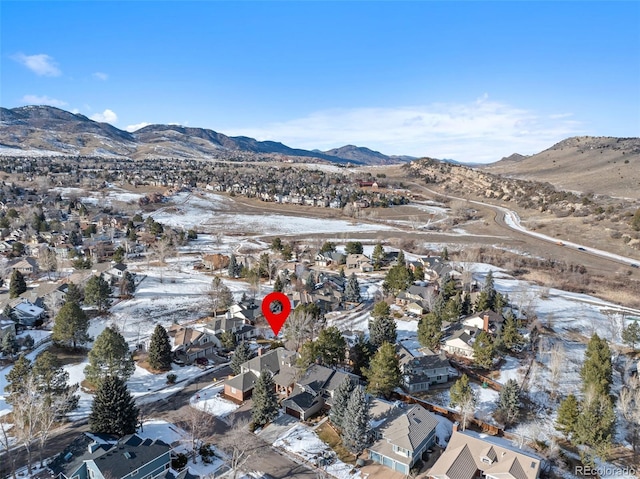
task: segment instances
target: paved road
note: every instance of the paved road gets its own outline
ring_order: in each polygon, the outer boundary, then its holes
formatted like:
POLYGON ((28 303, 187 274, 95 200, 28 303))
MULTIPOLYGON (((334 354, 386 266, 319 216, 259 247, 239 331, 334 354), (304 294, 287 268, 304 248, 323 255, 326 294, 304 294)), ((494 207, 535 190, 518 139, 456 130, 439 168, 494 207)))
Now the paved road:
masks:
MULTIPOLYGON (((185 413, 189 410, 189 399, 200 389, 211 382, 213 378, 225 377, 231 373, 231 369, 227 366, 219 370, 209 372, 195 379, 182 390, 166 399, 162 399, 140 405, 143 423, 151 419, 163 419, 169 422, 178 423, 185 417, 185 413)), ((270 474, 274 478, 310 479, 316 477, 316 473, 305 466, 299 464, 277 451, 257 436, 255 436, 255 449, 257 453, 245 464, 245 469, 259 471, 270 474)), ((50 457, 60 452, 79 434, 88 430, 87 420, 67 424, 55 431, 44 450, 44 457, 50 457)), ((26 453, 23 448, 11 451, 10 458, 6 454, 0 455, 0 478, 8 477, 11 469, 11 462, 15 459, 16 469, 25 466, 27 461, 26 453)), ((215 418, 209 431, 208 440, 215 444, 221 441, 230 429, 228 423, 215 418)), ((250 417, 250 403, 245 405, 238 410, 238 417, 243 418, 250 417)), ((37 452, 32 455, 34 465, 38 456, 37 452)))

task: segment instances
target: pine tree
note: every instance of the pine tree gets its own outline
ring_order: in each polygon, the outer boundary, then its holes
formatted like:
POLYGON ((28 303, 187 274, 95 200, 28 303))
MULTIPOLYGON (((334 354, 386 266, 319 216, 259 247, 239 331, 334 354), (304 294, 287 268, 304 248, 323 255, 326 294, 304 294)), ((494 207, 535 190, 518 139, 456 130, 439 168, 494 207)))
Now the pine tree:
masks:
POLYGON ((320 334, 315 342, 316 346, 315 352, 324 366, 336 366, 344 361, 346 353, 346 342, 340 330, 335 325, 321 330, 320 334))
POLYGON ((164 371, 170 370, 172 361, 171 343, 167 331, 162 325, 158 324, 155 328, 150 340, 148 358, 149 365, 154 369, 164 371))
POLYGON ((470 295, 466 291, 463 296, 463 299, 461 309, 461 315, 466 316, 470 315, 472 313, 472 309, 470 295))
POLYGON ((84 302, 87 305, 96 305, 101 313, 111 305, 111 301, 109 297, 111 294, 111 288, 101 273, 99 276, 92 276, 86 283, 84 297, 85 295, 84 302))
POLYGON ((100 384, 94 397, 89 418, 89 428, 92 433, 111 434, 120 437, 135 433, 138 423, 139 411, 124 381, 116 376, 107 376, 100 384))
POLYGON ((17 341, 15 332, 13 328, 12 328, 4 335, 0 344, 0 351, 6 355, 12 357, 18 351, 19 347, 17 341))
POLYGON ((395 344, 397 339, 397 330, 395 320, 388 316, 381 316, 383 317, 369 319, 369 340, 373 347, 376 348, 386 342, 391 344, 395 344))
POLYGON ((260 375, 255 385, 252 397, 253 401, 252 418, 255 427, 261 427, 277 417, 278 409, 277 397, 275 390, 275 384, 269 370, 263 370, 260 375))
POLYGON ((383 247, 381 243, 377 243, 374 248, 372 256, 372 258, 374 262, 374 268, 379 269, 384 261, 385 256, 385 252, 383 247))
POLYGON ((500 392, 498 406, 498 410, 504 418, 505 425, 514 424, 514 423, 518 416, 521 405, 520 394, 520 387, 515 379, 509 379, 503 386, 500 392))
POLYGON ((401 250, 398 252, 397 261, 398 265, 405 267, 406 267, 406 263, 405 256, 403 250, 401 250))
POLYGON ((273 288, 274 292, 282 292, 284 288, 283 282, 282 281, 280 275, 278 275, 275 280, 273 288))
POLYGON ((222 347, 228 350, 234 349, 236 346, 236 338, 234 333, 230 330, 226 330, 220 334, 220 342, 222 347))
POLYGON ((234 374, 236 375, 240 374, 241 370, 241 365, 250 359, 251 359, 251 350, 249 346, 246 342, 242 341, 236 346, 230 365, 230 367, 234 374))
POLYGON ((329 418, 333 426, 341 430, 342 430, 345 417, 347 413, 347 408, 349 400, 353 392, 357 385, 354 381, 352 381, 350 376, 347 376, 342 383, 339 384, 335 391, 331 408, 329 414, 329 418))
POLYGON ((441 284, 441 293, 443 297, 445 303, 449 301, 450 298, 454 297, 457 293, 456 283, 454 279, 447 273, 442 279, 441 284))
POLYGON ((228 269, 228 273, 229 277, 234 278, 235 278, 239 275, 241 267, 238 263, 235 255, 231 253, 228 269))
POLYGON ((352 367, 353 373, 359 376, 362 376, 364 370, 369 367, 371 358, 374 353, 374 349, 370 342, 365 337, 361 332, 357 336, 356 340, 349 353, 349 357, 352 367))
POLYGON ((501 339, 504 345, 508 350, 512 350, 523 344, 524 344, 524 339, 518 330, 517 323, 516 319, 513 313, 509 311, 506 316, 504 324, 501 333, 501 339))
POLYGON ((30 360, 25 355, 21 355, 14 364, 13 367, 6 376, 7 383, 4 389, 8 396, 8 400, 11 404, 11 397, 14 397, 24 391, 25 384, 27 383, 27 379, 31 373, 32 365, 30 360))
POLYGON ((10 295, 9 298, 17 298, 23 293, 27 291, 27 287, 26 282, 23 276, 19 270, 14 270, 11 276, 10 283, 9 291, 10 295))
POLYGON ((357 386, 349 398, 347 405, 346 412, 343 420, 342 439, 343 445, 358 457, 369 444, 370 439, 369 412, 369 403, 362 387, 357 386))
POLYGON ((114 327, 108 326, 97 337, 88 355, 89 362, 84 371, 87 381, 97 386, 105 377, 114 376, 121 378, 125 381, 132 375, 135 369, 135 364, 131 356, 127 342, 119 331, 114 327))
POLYGON ((361 301, 360 286, 355 273, 352 273, 349 277, 348 281, 346 285, 344 295, 345 301, 350 302, 358 303, 361 301))
POLYGON ((361 242, 359 241, 348 241, 345 246, 345 250, 346 254, 362 254, 363 252, 363 246, 361 242))
POLYGON ((435 351, 439 347, 442 336, 442 322, 436 314, 432 313, 428 313, 421 318, 418 323, 418 339, 421 345, 435 351))
POLYGON ((86 315, 77 303, 67 301, 60 309, 55 319, 52 334, 52 340, 56 343, 64 347, 76 349, 78 345, 84 344, 90 340, 88 333, 89 321, 86 315))
POLYGON ((79 286, 72 282, 69 282, 67 286, 67 291, 65 295, 65 303, 74 302, 78 305, 82 303, 83 297, 83 293, 79 286))
POLYGON ((446 261, 450 260, 449 259, 449 256, 447 247, 445 246, 442 251, 441 255, 443 260, 446 261))
POLYGON ((605 339, 600 339, 598 335, 594 334, 591 338, 587 346, 585 353, 585 360, 581 369, 580 373, 583 383, 583 392, 598 395, 609 396, 612 380, 612 370, 611 351, 605 339))
POLYGON ((636 349, 636 345, 640 342, 640 323, 636 320, 631 322, 628 326, 623 329, 622 334, 622 339, 624 343, 628 345, 632 348, 635 353, 636 349))
POLYGON ((314 291, 316 283, 313 272, 309 270, 309 273, 305 282, 305 291, 310 292, 314 291))
POLYGON ((59 403, 59 408, 56 412, 58 416, 62 416, 67 413, 73 410, 78 406, 79 398, 75 393, 79 388, 79 384, 69 385, 69 373, 63 369, 57 357, 49 351, 45 351, 36 357, 31 372, 39 393, 44 396, 49 403, 53 402, 58 398, 66 398, 64 405, 59 403))
POLYGON ((389 343, 385 342, 379 348, 371 360, 369 368, 363 372, 368 381, 367 391, 374 395, 382 395, 388 398, 393 390, 401 384, 401 374, 399 366, 399 361, 395 350, 395 346, 389 343))
POLYGON ((587 394, 582 403, 582 407, 575 426, 575 435, 579 442, 597 448, 603 448, 603 446, 610 445, 615 431, 615 424, 616 418, 614 406, 611 397, 600 394, 600 395, 587 394))
POLYGON ((575 395, 569 394, 560 404, 557 411, 556 428, 565 433, 568 439, 575 431, 578 419, 580 414, 578 401, 575 395))
POLYGON ((475 341, 472 346, 474 353, 474 363, 479 366, 487 369, 492 367, 495 354, 495 346, 492 337, 485 331, 481 331, 477 336, 475 341))
POLYGON ((450 398, 449 402, 451 407, 461 407, 470 402, 475 403, 476 399, 475 394, 469 382, 469 378, 466 374, 462 374, 462 376, 454 383, 449 392, 450 398))
POLYGON ((410 270, 403 263, 391 267, 388 272, 383 283, 383 288, 385 292, 389 292, 395 295, 402 291, 406 290, 411 284, 413 280, 410 270))

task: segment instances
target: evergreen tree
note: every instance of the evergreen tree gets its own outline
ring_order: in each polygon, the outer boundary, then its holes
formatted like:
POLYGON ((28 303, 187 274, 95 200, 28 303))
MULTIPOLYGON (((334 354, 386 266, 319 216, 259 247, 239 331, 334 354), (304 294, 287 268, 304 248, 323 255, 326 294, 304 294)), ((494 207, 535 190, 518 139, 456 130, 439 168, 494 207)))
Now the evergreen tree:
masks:
POLYGON ((102 381, 101 381, 94 397, 89 418, 89 428, 91 432, 102 434, 111 434, 120 437, 135 433, 138 423, 139 411, 124 381, 118 377, 114 376, 108 376, 102 381))
POLYGON ((14 270, 11 276, 10 283, 9 291, 10 295, 10 299, 19 297, 23 293, 27 291, 27 286, 24 277, 20 271, 14 270))
POLYGON ((261 427, 277 417, 278 411, 278 407, 277 398, 275 390, 275 384, 270 372, 265 369, 261 373, 255 385, 252 397, 253 401, 252 418, 255 427, 261 427))
POLYGON ((575 395, 569 394, 560 404, 557 411, 556 428, 565 433, 568 439, 575 431, 578 419, 580 414, 578 401, 575 395))
POLYGON ((506 316, 504 324, 501 333, 501 340, 504 345, 508 350, 512 350, 524 344, 524 339, 518 330, 517 321, 513 313, 509 311, 506 316))
POLYGON ((385 342, 379 348, 371 360, 369 368, 363 372, 368 381, 367 391, 374 395, 382 395, 388 398, 393 390, 401 384, 401 375, 398 358, 395 350, 395 346, 389 343, 385 342))
POLYGON ((488 369, 492 367, 495 354, 495 348, 493 338, 485 331, 481 331, 478 335, 472 347, 474 352, 474 363, 479 366, 488 369))
POLYGON ((361 242, 359 241, 349 241, 351 242, 347 242, 345 246, 345 250, 346 254, 362 254, 363 252, 363 246, 361 242))
POLYGON ((361 332, 357 337, 355 342, 350 351, 349 355, 349 359, 352 365, 353 373, 359 376, 362 376, 364 370, 369 367, 371 358, 374 353, 374 349, 370 342, 365 337, 361 332))
POLYGON ((437 349, 440 345, 440 341, 442 337, 442 321, 435 313, 428 313, 421 318, 418 323, 418 339, 421 345, 430 349, 433 350, 437 349))
POLYGON ((466 291, 463 296, 463 299, 461 309, 461 315, 463 316, 467 316, 471 314, 472 312, 472 308, 470 296, 466 291))
POLYGON ((231 330, 227 330, 222 332, 220 336, 220 342, 223 348, 230 350, 236 348, 236 338, 234 334, 231 330))
POLYGON ((389 317, 391 313, 389 304, 384 301, 380 301, 375 304, 373 309, 371 313, 371 318, 377 319, 383 317, 389 317))
POLYGON ((342 430, 344 424, 344 420, 347 413, 347 408, 349 400, 353 392, 357 385, 354 381, 352 381, 350 376, 346 376, 343 382, 339 384, 335 391, 331 408, 329 412, 329 418, 333 426, 340 430, 342 430))
POLYGON ((316 341, 316 353, 324 366, 336 366, 344 361, 346 353, 346 341, 342 335, 341 331, 336 326, 332 326, 327 328, 322 329, 316 341))
POLYGON ((345 301, 357 303, 361 302, 360 285, 354 272, 349 277, 348 281, 346 285, 344 295, 345 301))
POLYGON ((27 379, 31 373, 32 365, 30 360, 25 355, 21 355, 14 364, 13 367, 6 376, 7 383, 4 389, 8 396, 8 400, 11 404, 11 397, 15 397, 24 391, 24 388, 27 382, 27 379))
POLYGON ((125 381, 132 375, 135 369, 135 364, 131 356, 127 342, 119 331, 114 327, 108 326, 97 337, 88 355, 89 362, 84 371, 87 381, 97 386, 105 377, 114 376, 121 378, 125 381))
POLYGON ((395 320, 389 316, 381 316, 381 317, 369 319, 369 341, 375 349, 385 342, 392 344, 395 344, 397 339, 397 330, 395 320))
POLYGON ((474 404, 476 401, 475 394, 469 382, 469 377, 465 374, 462 375, 453 385, 450 389, 450 407, 462 407, 470 402, 474 404))
POLYGON ((632 348, 635 353, 636 349, 636 345, 640 342, 640 322, 636 320, 631 322, 628 326, 623 329, 622 334, 622 339, 624 343, 628 345, 632 348))
POLYGON ((46 401, 50 404, 57 398, 68 398, 65 402, 64 407, 58 410, 57 414, 61 416, 77 408, 79 400, 79 396, 74 393, 79 389, 79 384, 69 385, 69 373, 63 369, 57 357, 49 351, 45 351, 37 356, 33 364, 31 371, 33 377, 39 393, 46 397, 46 401))
POLYGON ((445 304, 450 298, 454 297, 457 293, 456 283, 454 279, 447 273, 441 280, 441 286, 440 290, 443 297, 445 304))
POLYGON ((383 283, 383 287, 384 291, 396 295, 400 292, 405 290, 412 284, 413 278, 411 272, 403 263, 390 268, 383 283))
POLYGON ((606 340, 601 338, 595 333, 591 338, 587 346, 585 353, 585 360, 581 369, 580 373, 583 383, 583 392, 598 395, 609 396, 612 379, 612 370, 611 351, 606 340))
POLYGON ((334 243, 327 241, 322 246, 320 250, 321 253, 334 252, 336 251, 336 248, 334 243))
POLYGON ((283 245, 280 237, 277 237, 273 239, 270 247, 273 251, 282 251, 283 247, 283 245))
POLYGON ((236 347, 230 364, 230 367, 235 376, 241 373, 241 365, 250 359, 251 359, 251 350, 249 346, 245 341, 241 341, 236 347))
POLYGON ((310 271, 305 282, 305 291, 310 292, 314 291, 316 283, 315 280, 314 275, 312 271, 310 271))
POLYGON ((475 309, 476 312, 480 312, 488 310, 494 310, 495 306, 495 302, 496 294, 494 282, 493 275, 492 271, 489 271, 486 276, 484 285, 482 291, 478 295, 476 302, 475 309))
POLYGON ((284 288, 284 285, 281 279, 281 276, 279 275, 278 274, 275 280, 273 288, 274 292, 282 292, 284 288))
POLYGON ((449 298, 444 307, 441 315, 443 320, 452 322, 457 321, 460 317, 462 313, 462 303, 459 292, 453 296, 449 298))
POLYGON ((150 340, 148 358, 149 365, 154 369, 164 371, 171 370, 172 355, 170 339, 166 330, 162 325, 158 324, 155 328, 150 340))
POLYGON ((111 301, 109 297, 111 294, 111 288, 101 273, 99 276, 92 276, 87 282, 86 287, 85 285, 84 301, 86 305, 96 305, 101 313, 111 305, 111 301))
POLYGON ((65 303, 74 302, 78 305, 82 303, 83 297, 83 292, 78 285, 70 281, 67 286, 67 291, 65 295, 65 303))
POLYGON ((383 247, 381 243, 377 243, 374 248, 373 252, 372 257, 374 263, 374 267, 375 269, 379 269, 382 265, 384 261, 385 257, 385 252, 383 247))
POLYGON ((346 275, 345 271, 344 266, 341 266, 339 269, 339 275, 342 280, 346 279, 346 275))
POLYGON ((582 403, 582 407, 575 426, 575 435, 579 442, 597 448, 604 449, 611 444, 615 428, 616 415, 612 399, 608 396, 600 394, 599 395, 587 394, 582 403))
POLYGON ((520 392, 520 387, 515 379, 509 379, 503 386, 500 392, 498 406, 498 411, 504 419, 505 425, 514 424, 519 414, 521 405, 520 392))
POLYGON ((445 246, 442 251, 441 255, 443 260, 446 261, 450 260, 449 259, 449 256, 447 247, 445 246))
POLYGON ((405 267, 406 267, 406 261, 405 256, 403 250, 401 250, 398 252, 397 261, 398 265, 405 267))
POLYGON ((231 254, 228 269, 228 273, 229 277, 234 278, 238 277, 240 273, 241 265, 238 264, 235 254, 231 254))
POLYGON ((4 335, 0 344, 0 352, 8 356, 12 357, 18 351, 19 347, 17 341, 15 332, 13 328, 12 328, 4 335))
POLYGON ((357 386, 353 391, 348 400, 346 412, 342 422, 343 426, 342 431, 342 441, 345 447, 358 457, 369 444, 370 438, 370 429, 369 422, 370 418, 369 411, 369 402, 362 387, 357 386))
POLYGON ((84 344, 91 339, 88 334, 89 320, 84 312, 77 303, 67 301, 60 309, 55 319, 52 334, 52 339, 55 343, 64 347, 76 349, 78 345, 84 344))

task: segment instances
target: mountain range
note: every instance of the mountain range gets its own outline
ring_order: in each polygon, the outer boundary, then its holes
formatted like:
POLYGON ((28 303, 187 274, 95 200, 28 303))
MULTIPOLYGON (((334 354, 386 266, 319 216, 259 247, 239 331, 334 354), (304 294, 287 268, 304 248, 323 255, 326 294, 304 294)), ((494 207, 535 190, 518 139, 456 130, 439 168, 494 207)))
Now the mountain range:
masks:
POLYGON ((414 158, 403 156, 388 156, 376 151, 351 145, 327 151, 296 149, 275 141, 260 141, 245 136, 233 137, 208 129, 158 124, 146 126, 133 132, 121 130, 107 123, 97 122, 83 115, 48 106, 27 106, 10 109, 0 108, 0 148, 18 155, 22 149, 25 153, 60 154, 69 155, 123 157, 138 159, 155 157, 184 159, 195 158, 227 158, 255 159, 267 157, 277 157, 302 161, 327 161, 340 164, 379 165, 403 163, 414 158))

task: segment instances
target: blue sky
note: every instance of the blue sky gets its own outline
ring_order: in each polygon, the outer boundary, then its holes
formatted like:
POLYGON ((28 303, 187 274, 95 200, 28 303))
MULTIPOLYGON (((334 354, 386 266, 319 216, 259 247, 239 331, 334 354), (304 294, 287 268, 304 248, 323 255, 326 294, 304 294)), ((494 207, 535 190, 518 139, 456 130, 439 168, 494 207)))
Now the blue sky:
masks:
POLYGON ((530 155, 572 135, 640 136, 640 2, 479 2, 309 2, 228 2, 206 1, 43 2, 2 0, 0 7, 0 105, 10 108, 27 104, 50 104, 131 130, 148 123, 171 123, 210 128, 226 134, 281 141, 291 147, 328 149, 351 143, 388 153, 484 162, 495 161, 514 152, 530 155))

